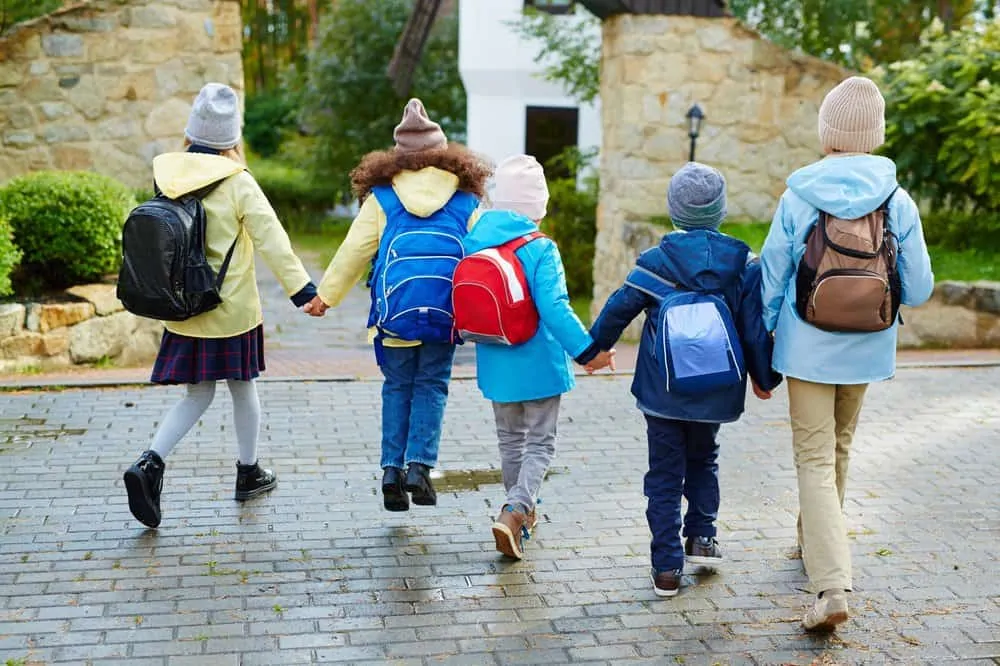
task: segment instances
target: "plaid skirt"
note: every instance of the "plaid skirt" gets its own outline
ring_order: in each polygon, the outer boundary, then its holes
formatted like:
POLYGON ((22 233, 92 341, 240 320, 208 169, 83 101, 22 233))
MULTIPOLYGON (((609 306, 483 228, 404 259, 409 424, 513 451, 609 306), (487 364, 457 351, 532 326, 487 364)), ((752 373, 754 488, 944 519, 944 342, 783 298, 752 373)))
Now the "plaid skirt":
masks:
POLYGON ((154 365, 151 381, 157 384, 186 384, 229 379, 247 381, 256 378, 265 369, 263 344, 264 340, 262 324, 256 328, 239 335, 227 338, 199 338, 180 335, 164 331, 159 352, 154 365))

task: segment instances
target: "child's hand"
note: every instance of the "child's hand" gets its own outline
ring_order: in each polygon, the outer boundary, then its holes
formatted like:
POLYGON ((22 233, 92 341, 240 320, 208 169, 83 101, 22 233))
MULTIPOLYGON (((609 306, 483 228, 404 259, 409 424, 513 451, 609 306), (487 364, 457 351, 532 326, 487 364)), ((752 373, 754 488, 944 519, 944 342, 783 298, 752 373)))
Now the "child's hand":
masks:
POLYGON ((607 367, 613 372, 616 370, 615 361, 616 350, 612 349, 607 351, 601 351, 587 364, 584 367, 588 374, 592 374, 596 371, 601 369, 607 367))
POLYGON ((768 400, 772 398, 772 391, 765 391, 760 388, 752 378, 751 380, 752 390, 757 398, 763 400, 768 400))
POLYGON ((321 300, 319 296, 316 296, 302 308, 304 312, 314 317, 320 317, 324 316, 329 307, 321 300))

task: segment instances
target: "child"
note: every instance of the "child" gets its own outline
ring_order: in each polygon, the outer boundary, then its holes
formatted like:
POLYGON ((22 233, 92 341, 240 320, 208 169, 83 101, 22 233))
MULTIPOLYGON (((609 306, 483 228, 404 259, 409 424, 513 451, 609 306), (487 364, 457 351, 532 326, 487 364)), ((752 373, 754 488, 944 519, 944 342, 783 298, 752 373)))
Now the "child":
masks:
POLYGON ((304 267, 293 252, 288 237, 262 191, 246 169, 241 150, 241 126, 238 96, 229 86, 209 82, 195 100, 185 132, 186 152, 157 155, 153 164, 155 183, 165 196, 175 199, 221 180, 221 184, 202 199, 206 215, 206 258, 217 272, 232 246, 232 258, 221 286, 222 302, 217 308, 183 321, 164 322, 166 328, 150 381, 159 384, 186 384, 187 395, 166 413, 149 449, 123 474, 131 512, 141 523, 154 528, 161 522, 160 497, 166 458, 213 402, 217 380, 226 380, 232 397, 238 447, 235 499, 242 501, 274 489, 277 479, 273 471, 258 466, 257 451, 260 411, 255 379, 264 368, 262 313, 255 275, 254 250, 261 254, 297 307, 307 304, 317 291, 304 267))
MULTIPOLYGON (((515 251, 523 266, 529 291, 541 320, 533 338, 520 345, 476 344, 478 386, 486 398, 493 402, 506 500, 492 528, 498 552, 519 560, 523 555, 523 542, 537 522, 535 506, 542 482, 555 452, 556 430, 561 396, 576 385, 567 355, 595 370, 609 365, 614 352, 600 352, 571 307, 563 267, 557 245, 547 238, 536 238, 515 251)), ((483 213, 464 242, 468 254, 495 247, 539 231, 536 223, 544 217, 549 194, 541 165, 532 156, 522 155, 509 158, 499 165, 495 179, 494 210, 483 213)))
POLYGON ((394 130, 395 149, 367 154, 351 175, 354 192, 362 205, 345 239, 327 269, 314 300, 305 309, 311 316, 322 316, 329 307, 337 306, 371 266, 372 307, 368 324, 383 377, 381 459, 383 504, 388 511, 407 511, 410 504, 436 505, 436 495, 429 472, 436 464, 455 346, 450 320, 444 321, 433 313, 450 308, 450 276, 461 254, 461 241, 473 221, 489 175, 489 166, 462 146, 448 143, 440 126, 429 119, 421 101, 413 98, 406 105, 401 123, 394 130), (422 313, 408 321, 408 313, 422 313))
MULTIPOLYGON (((797 302, 812 303, 815 317, 816 301, 798 289, 820 280, 797 281, 797 266, 806 253, 807 240, 823 212, 824 225, 836 217, 835 225, 860 228, 853 237, 876 245, 868 229, 881 229, 884 219, 895 239, 887 250, 894 258, 899 290, 893 301, 916 307, 930 298, 935 282, 917 208, 909 194, 897 186, 895 165, 889 158, 871 155, 885 140, 885 101, 875 82, 862 77, 850 77, 829 92, 819 110, 819 137, 827 157, 790 175, 761 254, 765 327, 775 333, 774 367, 787 376, 794 459, 796 463, 800 505, 799 542, 812 592, 818 595, 802 621, 806 631, 831 631, 848 618, 847 594, 852 588, 850 549, 842 512, 851 444, 868 383, 890 379, 895 373, 897 331, 895 315, 890 308, 882 329, 869 332, 824 330, 809 323, 798 311, 797 302)), ((835 316, 850 312, 876 312, 881 308, 856 306, 857 289, 848 282, 824 279, 824 289, 836 296, 835 316)), ((874 293, 881 301, 883 292, 880 283, 874 293)))
MULTIPOLYGON (((720 501, 717 458, 720 449, 716 439, 721 424, 737 420, 744 409, 746 374, 730 385, 698 395, 685 394, 669 384, 656 342, 662 299, 627 282, 608 301, 590 332, 601 349, 609 349, 625 328, 640 312, 647 311, 632 389, 647 422, 650 467, 643 484, 648 501, 647 518, 652 535, 651 552, 653 589, 658 596, 669 597, 678 594, 685 559, 693 565, 717 566, 722 560, 715 527, 720 501), (684 546, 681 542, 681 497, 686 497, 689 506, 683 520, 684 546)), ((771 343, 761 316, 759 263, 747 261, 751 251, 743 242, 717 232, 726 214, 726 187, 724 177, 716 170, 692 161, 671 178, 668 195, 669 211, 676 231, 664 236, 659 246, 641 253, 633 272, 652 276, 653 281, 669 281, 667 293, 708 294, 722 297, 728 306, 756 395, 766 400, 782 378, 770 370, 771 343)), ((678 359, 674 366, 704 363, 704 359, 678 359)))

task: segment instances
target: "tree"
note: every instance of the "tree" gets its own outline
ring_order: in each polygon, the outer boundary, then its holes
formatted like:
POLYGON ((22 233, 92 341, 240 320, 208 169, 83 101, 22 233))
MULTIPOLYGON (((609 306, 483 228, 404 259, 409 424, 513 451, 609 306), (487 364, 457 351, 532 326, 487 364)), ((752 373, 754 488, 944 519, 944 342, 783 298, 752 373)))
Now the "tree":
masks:
MULTIPOLYGON (((594 31, 587 26, 579 23, 566 21, 563 17, 529 8, 520 22, 512 22, 511 26, 523 38, 536 41, 539 45, 537 60, 545 62, 544 76, 546 80, 563 84, 568 94, 584 102, 591 102, 599 95, 600 41, 593 37, 594 31)), ((584 23, 598 23, 600 19, 581 9, 581 18, 584 23)))
POLYGON ((6 34, 7 30, 17 23, 48 14, 57 9, 63 4, 63 0, 0 0, 0 35, 6 34))
MULTIPOLYGON (((339 0, 321 21, 317 43, 309 55, 302 99, 304 121, 318 139, 315 155, 314 172, 322 181, 331 183, 335 191, 345 196, 349 191, 349 173, 366 152, 391 146, 393 128, 399 121, 406 99, 397 95, 387 74, 387 68, 410 11, 409 0, 339 0)), ((458 72, 458 25, 452 16, 438 22, 429 38, 414 76, 412 95, 421 98, 432 119, 441 124, 451 141, 464 141, 466 97, 458 72)))

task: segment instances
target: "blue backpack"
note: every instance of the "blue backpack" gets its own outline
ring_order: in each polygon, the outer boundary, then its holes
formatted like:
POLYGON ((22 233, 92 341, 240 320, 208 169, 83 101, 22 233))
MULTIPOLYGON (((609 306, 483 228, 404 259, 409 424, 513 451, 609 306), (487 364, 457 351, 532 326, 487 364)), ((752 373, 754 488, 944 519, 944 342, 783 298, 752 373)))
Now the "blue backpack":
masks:
POLYGON ((388 220, 374 262, 370 282, 372 303, 368 325, 376 328, 378 336, 433 343, 456 343, 452 304, 452 279, 457 264, 465 256, 463 240, 467 233, 468 220, 478 205, 478 199, 470 193, 457 191, 444 207, 424 219, 407 211, 391 186, 378 186, 371 189, 388 220))
POLYGON ((677 394, 697 396, 715 392, 741 383, 745 374, 745 363, 733 315, 725 299, 713 293, 688 291, 642 267, 637 267, 628 274, 625 284, 651 296, 659 302, 654 351, 657 364, 666 379, 666 390, 677 394))

